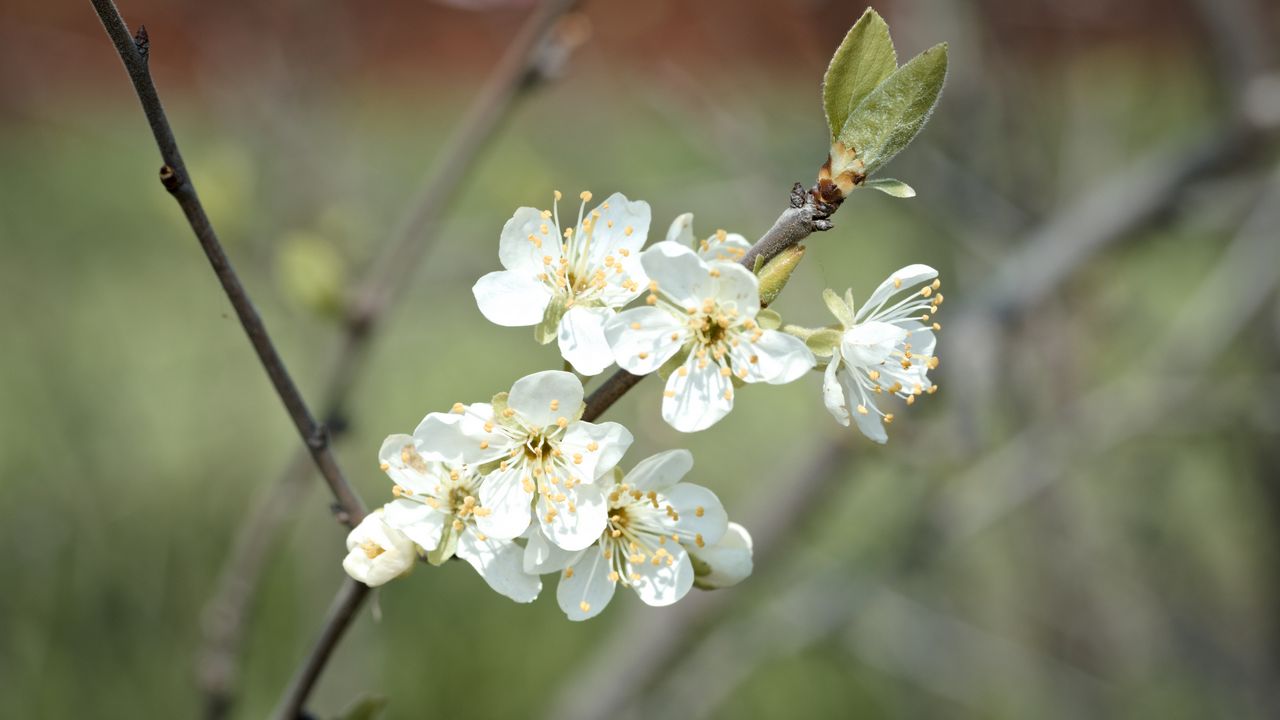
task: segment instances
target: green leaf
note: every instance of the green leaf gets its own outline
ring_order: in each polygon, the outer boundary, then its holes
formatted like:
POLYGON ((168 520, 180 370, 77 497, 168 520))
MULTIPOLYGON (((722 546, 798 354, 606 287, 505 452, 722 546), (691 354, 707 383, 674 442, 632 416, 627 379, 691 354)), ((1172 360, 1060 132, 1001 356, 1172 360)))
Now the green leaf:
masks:
POLYGON ((338 715, 338 720, 375 720, 383 715, 388 702, 386 697, 375 695, 366 695, 359 698, 338 715))
POLYGON ((897 69, 896 53, 885 21, 872 8, 868 8, 848 32, 833 56, 824 77, 823 88, 823 103, 832 139, 837 137, 851 111, 878 85, 897 69))
POLYGON ((446 522, 440 542, 436 549, 428 552, 427 557, 428 562, 434 566, 440 566, 452 558, 456 551, 458 539, 458 533, 454 531, 452 523, 446 522))
POLYGON ((889 195, 900 198, 911 198, 916 196, 916 193, 912 187, 901 181, 890 178, 874 179, 864 182, 865 186, 879 190, 889 195))
POLYGON ((853 325, 854 314, 851 306, 847 304, 836 292, 828 288, 823 291, 822 296, 825 303, 830 311, 842 325, 847 328, 853 325))
POLYGON ((839 140, 853 149, 863 166, 860 170, 868 176, 884 165, 913 140, 927 121, 940 95, 947 74, 947 44, 942 43, 923 52, 901 67, 863 99, 850 113, 839 133, 839 140))

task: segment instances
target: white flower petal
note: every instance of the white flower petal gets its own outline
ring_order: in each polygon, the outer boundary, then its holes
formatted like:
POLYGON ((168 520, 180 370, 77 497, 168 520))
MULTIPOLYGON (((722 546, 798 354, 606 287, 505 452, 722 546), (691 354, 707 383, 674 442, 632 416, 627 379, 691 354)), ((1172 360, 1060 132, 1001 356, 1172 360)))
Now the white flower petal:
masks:
MULTIPOLYGON (((663 492, 666 501, 661 504, 671 506, 679 516, 677 527, 682 533, 691 536, 701 535, 704 545, 712 545, 720 541, 726 530, 728 523, 728 517, 718 497, 708 488, 692 483, 679 483, 663 492)), ((696 549, 696 542, 692 541, 685 543, 692 551, 696 549)))
POLYGON ((522 567, 522 549, 510 540, 502 541, 491 538, 479 540, 473 530, 463 532, 458 541, 456 555, 471 564, 493 590, 517 602, 527 603, 533 601, 541 591, 541 582, 538 576, 526 574, 522 567))
POLYGON ((588 214, 600 213, 592 232, 593 238, 589 256, 592 266, 601 266, 606 255, 618 257, 620 249, 625 249, 632 255, 637 254, 647 238, 651 220, 651 211, 647 201, 631 201, 621 193, 614 193, 588 214))
POLYGON ((842 371, 837 373, 837 377, 848 399, 850 414, 861 432, 870 439, 878 443, 883 444, 887 442, 888 437, 879 414, 873 405, 863 405, 866 412, 859 411, 857 407, 861 403, 870 403, 858 389, 856 379, 853 375, 854 369, 846 366, 842 371))
POLYGON ((604 324, 614 314, 606 308, 591 308, 575 305, 566 312, 558 327, 558 345, 562 357, 570 363, 577 372, 588 376, 598 374, 614 363, 614 357, 604 332, 604 324))
POLYGON ((599 539, 607 524, 607 506, 601 489, 592 484, 582 484, 569 489, 552 488, 566 496, 565 502, 552 502, 545 493, 539 493, 537 512, 543 534, 553 543, 565 550, 573 551, 584 549, 599 539), (570 511, 570 503, 573 503, 574 509, 570 511), (554 508, 555 514, 548 518, 554 508))
POLYGON ((508 406, 518 414, 527 427, 536 429, 554 425, 561 416, 569 420, 574 419, 583 403, 584 391, 580 380, 571 373, 560 371, 543 371, 523 377, 512 386, 508 396, 508 406))
POLYGON ((735 307, 743 317, 754 318, 760 309, 759 294, 759 282, 757 276, 748 269, 737 263, 716 261, 708 264, 710 269, 719 273, 715 292, 720 305, 735 307))
POLYGON ((619 366, 633 374, 642 375, 656 371, 665 362, 677 353, 689 336, 688 326, 665 310, 655 307, 642 307, 625 311, 613 317, 605 324, 604 331, 613 355, 619 366))
POLYGON ((707 239, 705 248, 699 247, 699 254, 705 261, 720 261, 736 263, 740 262, 752 246, 742 235, 734 233, 726 233, 724 240, 720 240, 718 235, 713 235, 707 239))
POLYGON ((562 574, 557 589, 557 599, 560 606, 570 620, 575 621, 586 620, 599 614, 609 603, 615 591, 615 582, 608 578, 611 571, 609 563, 603 556, 602 550, 596 545, 587 550, 577 562, 562 574))
POLYGON ((674 449, 653 455, 639 462, 623 479, 623 483, 644 492, 654 491, 661 492, 677 483, 693 468, 693 454, 684 449, 674 449))
POLYGON ((641 255, 641 263, 651 282, 657 281, 661 292, 685 308, 700 307, 704 299, 713 296, 713 284, 708 265, 700 259, 691 248, 673 243, 660 242, 645 250, 641 255))
POLYGON ((745 382, 766 382, 772 384, 784 384, 798 379, 815 366, 816 358, 803 341, 796 337, 776 330, 760 330, 760 339, 754 342, 744 335, 742 345, 732 349, 733 367, 745 382), (740 372, 745 369, 746 375, 740 372))
POLYGON ((504 226, 500 237, 499 250, 499 259, 505 269, 517 272, 531 278, 544 271, 548 258, 553 267, 560 259, 560 239, 556 233, 555 224, 548 219, 544 219, 537 209, 523 206, 517 210, 504 226), (538 239, 537 244, 529 239, 531 235, 538 239), (541 232, 545 225, 547 232, 541 232))
POLYGON ((752 540, 748 532, 741 525, 731 522, 721 540, 716 545, 690 551, 696 565, 700 564, 709 571, 696 578, 696 584, 703 589, 713 589, 727 587, 738 584, 753 572, 752 550, 752 540))
POLYGON ((513 439, 497 431, 485 431, 485 424, 492 422, 493 414, 492 407, 487 403, 476 403, 464 408, 464 413, 432 413, 425 417, 413 433, 421 453, 429 460, 439 460, 452 464, 479 464, 499 458, 507 454, 514 443, 513 439))
POLYGON ((682 546, 672 543, 663 546, 671 556, 664 558, 655 566, 651 561, 629 564, 629 570, 639 575, 638 579, 632 579, 631 584, 639 598, 648 605, 659 607, 670 605, 682 598, 692 588, 695 573, 687 553, 682 546))
POLYGON ((855 320, 860 321, 871 315, 884 303, 891 297, 899 292, 908 291, 915 285, 936 278, 938 274, 936 270, 926 265, 914 264, 900 269, 889 276, 876 290, 858 310, 855 315, 855 320))
POLYGON ((440 542, 446 518, 445 514, 421 503, 399 498, 384 506, 384 519, 388 526, 400 530, 415 543, 428 551, 436 550, 440 542))
POLYGON ((576 563, 585 551, 589 553, 590 549, 583 551, 567 551, 548 541, 539 528, 535 526, 529 534, 523 557, 523 568, 526 573, 535 574, 542 574, 560 571, 576 563))
POLYGON ((690 354, 689 358, 667 380, 662 406, 662 415, 665 421, 674 428, 683 432, 696 432, 712 426, 730 412, 733 406, 733 387, 730 378, 722 374, 720 366, 712 362, 699 360, 695 354, 690 354))
POLYGON ((479 489, 479 506, 488 510, 488 514, 476 516, 476 524, 483 533, 498 539, 510 539, 518 537, 529 527, 531 518, 533 493, 526 490, 522 482, 522 475, 528 476, 529 470, 522 464, 511 466, 505 471, 498 469, 485 476, 479 489))
POLYGON ((561 450, 567 461, 566 465, 578 480, 588 483, 592 482, 612 469, 633 443, 634 437, 624 426, 615 422, 593 423, 577 421, 569 425, 560 443, 561 450))
POLYGON ((844 360, 850 364, 859 367, 874 368, 889 360, 894 350, 904 341, 908 334, 906 330, 893 324, 876 321, 861 322, 845 332, 841 339, 840 351, 844 360))
POLYGON ((394 482, 417 493, 428 493, 438 482, 437 472, 439 467, 437 463, 427 461, 419 450, 417 440, 412 436, 404 434, 394 434, 385 439, 379 451, 380 466, 394 482), (406 460, 411 461, 413 465, 408 464, 406 460))
POLYGON ((843 386, 836 377, 840 367, 840 360, 837 354, 831 361, 824 372, 823 389, 824 404, 832 416, 842 425, 847 427, 851 422, 848 400, 845 395, 843 386))
POLYGON ((534 325, 541 322, 552 296, 550 289, 533 275, 526 275, 510 271, 495 271, 482 276, 473 286, 473 294, 480 310, 486 319, 498 325, 512 327, 534 325))
POLYGON ((693 214, 686 212, 676 217, 669 227, 665 239, 666 242, 672 242, 686 246, 693 246, 695 243, 695 237, 692 230, 693 214))

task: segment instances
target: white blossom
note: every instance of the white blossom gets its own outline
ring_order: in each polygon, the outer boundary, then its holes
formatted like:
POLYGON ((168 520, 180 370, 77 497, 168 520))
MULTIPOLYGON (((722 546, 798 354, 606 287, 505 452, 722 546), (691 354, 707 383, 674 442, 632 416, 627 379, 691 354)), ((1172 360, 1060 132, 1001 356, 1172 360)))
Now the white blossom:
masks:
POLYGON ((522 571, 523 549, 512 540, 492 537, 485 530, 493 513, 479 502, 480 490, 484 480, 469 466, 425 460, 419 449, 422 441, 412 436, 400 434, 387 437, 379 452, 380 466, 396 483, 392 491, 398 498, 385 506, 383 517, 387 525, 402 532, 440 562, 455 554, 470 564, 494 590, 519 602, 531 602, 541 590, 541 580, 522 571))
POLYGON ((417 558, 414 542, 402 532, 389 526, 384 520, 383 510, 376 510, 366 516, 347 536, 348 555, 344 558, 343 568, 352 578, 370 587, 377 587, 411 571, 417 558))
POLYGON ((487 403, 455 404, 451 413, 430 413, 416 432, 422 452, 454 464, 465 463, 478 468, 485 475, 479 489, 479 504, 492 513, 478 519, 480 530, 495 538, 510 539, 522 535, 529 526, 531 511, 536 513, 542 532, 556 544, 568 550, 579 550, 592 543, 606 525, 605 497, 595 481, 614 467, 633 441, 631 433, 618 423, 592 423, 579 420, 583 407, 583 386, 574 374, 560 371, 544 371, 519 379, 497 406, 487 403))
POLYGON ((815 358, 803 341, 779 331, 761 328, 755 320, 760 309, 758 277, 737 263, 703 260, 691 248, 671 242, 659 242, 641 254, 641 264, 649 278, 647 306, 624 311, 605 324, 605 332, 619 366, 636 375, 651 373, 682 351, 688 356, 667 378, 662 405, 662 417, 675 429, 689 433, 706 429, 728 414, 734 403, 734 378, 743 382, 781 384, 795 380, 815 365, 815 358))
POLYGON ((666 240, 691 247, 705 261, 740 262, 752 246, 742 235, 719 229, 711 236, 700 240, 695 237, 692 229, 693 213, 684 213, 676 218, 671 225, 666 236, 666 240))
POLYGON ((631 201, 617 192, 587 214, 584 209, 592 194, 582 192, 582 204, 575 225, 562 229, 556 203, 551 211, 522 206, 505 225, 500 236, 499 258, 504 270, 485 274, 472 289, 482 315, 502 326, 537 326, 540 343, 557 338, 561 355, 584 375, 597 375, 614 362, 602 329, 607 320, 642 292, 647 280, 637 258, 650 226, 650 208, 644 201, 631 201))
POLYGON ((696 574, 695 585, 702 589, 716 589, 736 585, 748 577, 753 571, 752 538, 745 528, 738 523, 730 522, 723 537, 713 545, 697 549, 690 548, 690 552, 696 574))
POLYGON ((881 410, 876 401, 878 395, 896 395, 912 405, 920 394, 937 391, 927 375, 937 364, 934 331, 941 328, 932 318, 943 301, 937 271, 930 267, 916 264, 902 268, 887 278, 855 313, 852 309, 852 297, 844 302, 846 309, 836 313, 845 329, 825 371, 823 389, 826 407, 836 420, 846 426, 853 420, 864 435, 878 443, 888 441, 884 425, 893 422, 894 415, 881 410))
POLYGON ((683 597, 694 584, 695 570, 688 554, 714 545, 724 536, 729 522, 718 498, 705 487, 680 481, 692 467, 692 455, 686 450, 672 450, 646 458, 620 480, 612 477, 603 481, 608 501, 608 524, 592 546, 573 554, 552 547, 535 533, 526 547, 525 570, 531 572, 562 571, 556 595, 562 609, 571 620, 584 620, 599 614, 610 601, 618 584, 632 589, 644 603, 654 606, 668 606, 683 597))

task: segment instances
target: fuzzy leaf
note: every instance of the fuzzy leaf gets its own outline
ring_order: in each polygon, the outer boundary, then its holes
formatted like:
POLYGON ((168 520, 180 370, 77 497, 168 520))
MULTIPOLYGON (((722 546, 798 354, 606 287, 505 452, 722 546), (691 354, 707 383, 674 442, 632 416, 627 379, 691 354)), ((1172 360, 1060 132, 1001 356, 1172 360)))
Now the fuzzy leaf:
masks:
POLYGON ((879 190, 889 195, 900 198, 908 198, 915 197, 916 193, 912 187, 901 181, 890 178, 874 179, 864 182, 865 186, 879 190))
POLYGON ((873 9, 868 8, 848 32, 833 56, 824 77, 823 88, 823 102, 832 140, 837 137, 850 113, 872 90, 897 69, 896 55, 887 24, 873 9))
POLYGON ((868 175, 884 165, 913 140, 927 121, 940 95, 947 74, 947 44, 942 43, 918 55, 882 82, 851 111, 838 136, 839 140, 853 149, 863 165, 863 172, 868 175))

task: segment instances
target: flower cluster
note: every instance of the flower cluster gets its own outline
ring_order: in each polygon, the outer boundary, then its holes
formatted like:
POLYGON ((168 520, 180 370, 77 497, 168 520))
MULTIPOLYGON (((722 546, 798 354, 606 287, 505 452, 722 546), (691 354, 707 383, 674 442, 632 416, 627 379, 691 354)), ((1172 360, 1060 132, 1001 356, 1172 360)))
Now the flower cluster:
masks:
POLYGON ((578 374, 555 370, 529 374, 492 399, 428 414, 411 435, 390 435, 379 452, 380 466, 394 482, 394 500, 367 517, 349 536, 346 571, 373 587, 410 571, 420 557, 437 566, 456 556, 471 565, 494 590, 519 602, 530 602, 541 592, 541 575, 558 574, 557 600, 569 619, 584 620, 601 612, 621 584, 650 606, 675 603, 694 586, 708 589, 737 584, 751 573, 752 540, 744 527, 731 522, 713 491, 684 480, 694 466, 692 453, 682 449, 661 452, 624 469, 622 462, 634 437, 618 422, 585 422, 583 376, 597 375, 614 364, 629 373, 662 375, 661 417, 673 428, 688 433, 709 429, 733 410, 738 389, 754 383, 789 384, 813 370, 821 371, 824 404, 837 421, 883 444, 894 415, 881 409, 877 396, 898 396, 908 404, 937 389, 927 375, 937 364, 933 318, 942 302, 936 270, 915 264, 893 273, 861 307, 829 290, 823 296, 839 324, 818 329, 783 324, 777 312, 762 307, 761 277, 780 290, 798 254, 777 283, 770 266, 745 267, 751 248, 744 237, 721 230, 702 240, 693 234, 691 213, 676 218, 663 241, 644 247, 650 224, 650 206, 617 193, 588 211, 591 193, 583 192, 575 224, 563 227, 555 202, 549 211, 521 207, 502 229, 498 257, 504 269, 482 276, 472 289, 482 315, 501 326, 534 326, 539 343, 557 341, 561 356, 578 374))
POLYGON ((345 569, 354 577, 374 587, 410 571, 419 553, 436 566, 455 556, 469 563, 494 590, 519 602, 530 602, 541 592, 540 574, 563 571, 558 597, 570 619, 584 619, 600 612, 618 584, 634 588, 644 602, 664 606, 681 598, 694 583, 699 566, 708 586, 734 583, 750 572, 750 543, 742 530, 729 535, 730 542, 717 546, 730 530, 725 510, 710 489, 680 481, 692 466, 692 455, 680 449, 646 459, 624 475, 617 465, 633 441, 630 433, 619 424, 582 422, 583 386, 574 374, 549 370, 524 377, 490 403, 456 404, 449 413, 429 413, 411 435, 391 435, 379 453, 381 467, 394 482, 394 500, 368 517, 350 535, 345 569))

